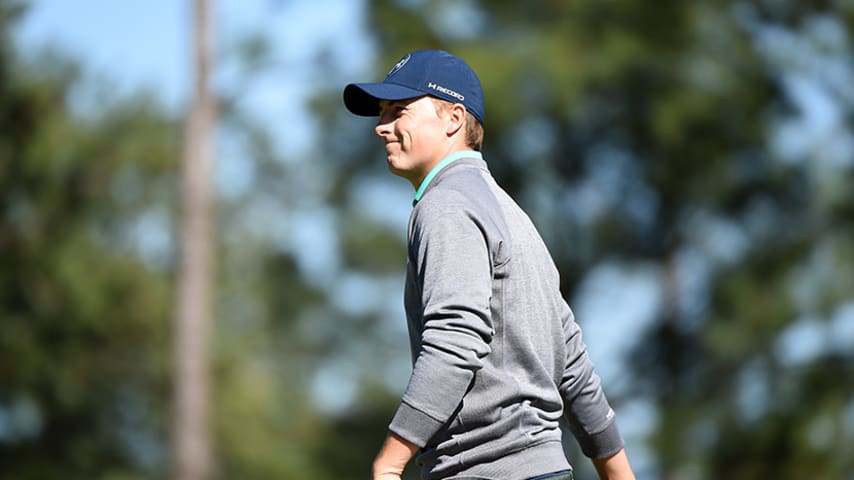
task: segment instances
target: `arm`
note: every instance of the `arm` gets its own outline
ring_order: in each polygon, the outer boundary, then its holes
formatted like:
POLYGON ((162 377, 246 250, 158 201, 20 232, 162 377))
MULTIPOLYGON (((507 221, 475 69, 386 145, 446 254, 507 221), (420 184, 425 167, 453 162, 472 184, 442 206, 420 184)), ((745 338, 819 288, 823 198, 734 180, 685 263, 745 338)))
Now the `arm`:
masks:
POLYGON ((584 454, 591 458, 602 480, 635 480, 624 447, 624 443, 616 423, 615 415, 608 403, 598 377, 594 371, 583 342, 580 328, 575 321, 571 311, 567 310, 564 324, 566 348, 566 360, 563 379, 559 388, 565 400, 565 414, 572 432, 578 441, 584 454))
POLYGON ((416 214, 413 230, 410 236, 411 268, 416 274, 419 287, 421 318, 416 320, 420 343, 412 373, 400 405, 389 426, 392 432, 419 446, 424 446, 453 416, 490 349, 489 345, 493 332, 489 302, 492 288, 492 266, 485 238, 471 214, 462 206, 450 202, 446 193, 446 204, 438 208, 421 208, 416 214))
POLYGON ((390 432, 374 462, 373 467, 373 480, 396 480, 400 479, 406 465, 419 448, 417 446, 390 432))
POLYGON ((635 478, 624 448, 612 456, 605 458, 592 460, 600 479, 605 480, 634 480, 635 478))

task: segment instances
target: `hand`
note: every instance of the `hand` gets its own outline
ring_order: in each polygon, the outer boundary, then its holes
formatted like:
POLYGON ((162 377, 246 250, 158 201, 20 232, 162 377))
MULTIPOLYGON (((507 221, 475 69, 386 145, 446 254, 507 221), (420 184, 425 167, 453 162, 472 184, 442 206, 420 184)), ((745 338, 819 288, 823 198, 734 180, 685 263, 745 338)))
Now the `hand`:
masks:
POLYGON ((395 434, 390 432, 374 462, 373 467, 373 480, 400 480, 401 476, 406 465, 418 449, 418 446, 409 442, 395 434))
POLYGON ((593 459, 594 465, 601 480, 636 480, 624 448, 614 455, 603 459, 593 459))

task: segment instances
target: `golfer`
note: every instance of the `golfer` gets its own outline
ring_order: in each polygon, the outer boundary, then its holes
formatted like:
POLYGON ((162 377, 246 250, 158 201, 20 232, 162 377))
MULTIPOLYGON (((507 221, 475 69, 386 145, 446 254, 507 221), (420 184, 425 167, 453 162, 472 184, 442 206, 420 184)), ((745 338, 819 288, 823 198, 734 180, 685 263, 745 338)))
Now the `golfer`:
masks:
POLYGON ((593 461, 601 479, 634 479, 615 419, 582 341, 581 331, 559 290, 559 276, 552 258, 531 220, 494 180, 480 152, 483 139, 484 99, 479 78, 464 61, 442 50, 420 50, 405 55, 380 83, 347 84, 342 95, 347 109, 358 116, 379 116, 375 131, 384 143, 389 170, 412 183, 415 193, 408 231, 408 257, 404 300, 413 364, 412 373, 383 445, 373 464, 373 479, 399 479, 408 461, 416 455, 422 479, 493 479, 497 480, 572 479, 572 470, 564 454, 558 420, 564 415, 583 452, 593 461))

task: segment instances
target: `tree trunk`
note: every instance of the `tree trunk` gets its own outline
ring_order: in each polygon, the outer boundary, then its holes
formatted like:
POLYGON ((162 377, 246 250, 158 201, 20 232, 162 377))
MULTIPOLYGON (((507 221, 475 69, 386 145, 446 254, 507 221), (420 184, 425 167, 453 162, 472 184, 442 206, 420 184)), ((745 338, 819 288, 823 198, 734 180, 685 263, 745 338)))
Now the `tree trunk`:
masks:
POLYGON ((175 480, 204 480, 212 475, 209 433, 207 422, 209 392, 208 345, 211 334, 212 312, 211 302, 214 273, 212 250, 214 242, 213 160, 211 138, 216 116, 214 99, 209 89, 209 78, 212 62, 212 47, 209 0, 194 0, 193 13, 195 27, 193 60, 194 80, 191 105, 186 125, 181 184, 182 214, 180 241, 180 268, 177 281, 177 299, 174 335, 174 372, 173 472, 175 480))

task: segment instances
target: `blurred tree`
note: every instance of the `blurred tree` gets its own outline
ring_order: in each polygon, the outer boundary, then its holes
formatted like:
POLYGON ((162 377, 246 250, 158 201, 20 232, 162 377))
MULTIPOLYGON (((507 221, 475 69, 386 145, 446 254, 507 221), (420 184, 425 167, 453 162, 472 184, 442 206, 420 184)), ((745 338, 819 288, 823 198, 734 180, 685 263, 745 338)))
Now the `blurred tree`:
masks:
MULTIPOLYGON (((5 1, 0 8, 0 248, 3 254, 0 287, 0 478, 167 478, 171 384, 169 321, 176 256, 172 238, 176 219, 180 121, 148 94, 117 99, 111 85, 95 83, 82 67, 57 50, 27 55, 18 52, 10 31, 26 8, 5 1)), ((274 147, 269 127, 256 119, 242 101, 246 90, 222 93, 223 117, 219 147, 225 150, 224 160, 238 161, 251 172, 251 188, 223 193, 215 247, 221 267, 216 279, 217 333, 213 343, 212 402, 214 477, 264 480, 270 478, 365 478, 375 446, 367 438, 381 439, 385 426, 377 418, 386 415, 395 399, 374 379, 369 365, 381 365, 382 358, 365 363, 367 371, 352 379, 354 347, 370 360, 366 350, 386 303, 381 297, 349 304, 337 294, 339 276, 310 274, 289 238, 333 210, 325 204, 325 195, 347 197, 313 162, 290 159, 274 147), (344 400, 330 412, 311 388, 330 388, 344 400), (337 378, 363 387, 348 394, 333 381, 318 382, 318 372, 337 372, 337 378)), ((380 279, 396 273, 381 265, 383 256, 402 251, 398 237, 364 217, 352 216, 345 229, 347 257, 380 279)), ((247 82, 265 75, 264 40, 253 36, 229 62, 244 63, 247 82)), ((342 280, 364 282, 363 272, 351 268, 340 272, 342 280)))
POLYGON ((191 62, 193 75, 192 99, 186 121, 181 171, 181 187, 182 211, 180 231, 181 245, 177 284, 177 300, 173 334, 175 369, 174 378, 173 475, 176 480, 205 480, 211 478, 212 464, 209 429, 210 381, 209 373, 211 332, 213 320, 212 302, 215 272, 213 246, 216 242, 214 222, 215 213, 213 135, 216 125, 216 106, 211 87, 213 72, 213 29, 211 1, 196 0, 192 2, 193 18, 193 49, 191 62))
POLYGON ((171 295, 169 266, 171 253, 161 240, 168 238, 171 215, 168 205, 174 194, 174 160, 177 155, 176 122, 145 95, 99 104, 100 110, 85 115, 71 107, 91 93, 81 87, 85 75, 76 64, 51 51, 29 58, 19 57, 11 36, 11 26, 24 10, 12 1, 0 3, 0 250, 2 257, 0 279, 0 478, 86 479, 97 478, 149 478, 163 475, 164 452, 162 439, 166 432, 164 399, 168 397, 167 318, 171 295))

